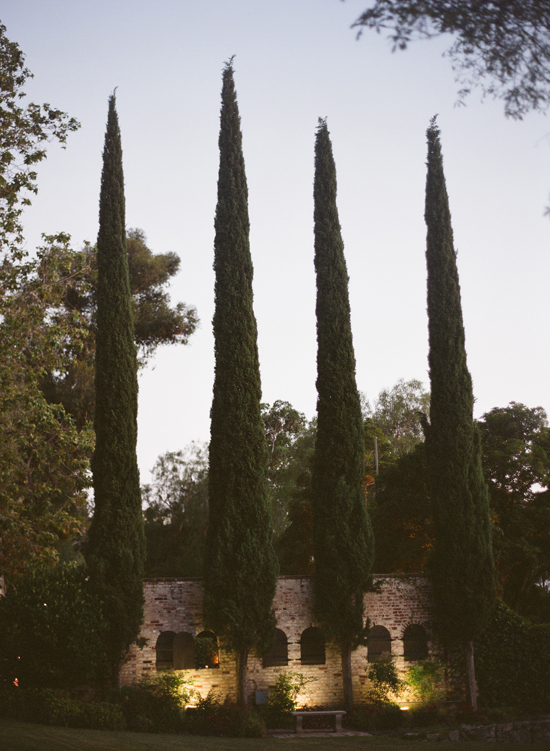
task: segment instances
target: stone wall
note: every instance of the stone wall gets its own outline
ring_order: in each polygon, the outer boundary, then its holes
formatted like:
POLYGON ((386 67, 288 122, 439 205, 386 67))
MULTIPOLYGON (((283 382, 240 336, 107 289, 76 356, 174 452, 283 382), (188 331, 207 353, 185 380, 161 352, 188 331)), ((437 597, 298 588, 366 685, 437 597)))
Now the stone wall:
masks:
MULTIPOLYGON (((322 665, 302 665, 300 658, 300 638, 303 631, 310 626, 317 626, 313 612, 313 577, 286 576, 279 578, 274 603, 277 625, 286 634, 288 641, 288 667, 263 667, 261 658, 254 654, 250 655, 248 672, 250 692, 269 689, 280 672, 298 672, 315 680, 307 685, 304 695, 299 697, 300 704, 340 705, 343 699, 341 662, 338 650, 331 644, 326 644, 326 662, 322 665)), ((145 675, 156 673, 156 642, 160 632, 171 631, 175 633, 187 632, 195 636, 205 629, 202 610, 203 588, 202 579, 149 579, 144 581, 145 608, 143 625, 140 636, 147 640, 145 647, 141 650, 134 646, 125 665, 121 669, 121 684, 126 685, 145 675)), ((377 591, 365 594, 365 612, 372 624, 387 627, 392 639, 391 649, 401 673, 406 667, 403 655, 403 633, 409 624, 420 624, 431 635, 431 615, 429 585, 424 577, 415 575, 383 576, 374 577, 377 591)), ((222 696, 236 697, 235 672, 235 656, 220 650, 220 668, 185 671, 194 680, 196 689, 204 696, 212 689, 222 696)), ((352 660, 355 700, 360 703, 367 689, 367 647, 360 647, 353 653, 352 660)))

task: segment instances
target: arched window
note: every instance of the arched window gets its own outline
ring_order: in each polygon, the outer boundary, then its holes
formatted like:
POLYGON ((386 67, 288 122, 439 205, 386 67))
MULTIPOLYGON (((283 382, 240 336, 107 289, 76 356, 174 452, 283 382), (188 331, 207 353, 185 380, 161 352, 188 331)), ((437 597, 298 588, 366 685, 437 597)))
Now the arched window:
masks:
POLYGON ((169 670, 173 668, 173 645, 175 633, 170 631, 159 633, 156 644, 156 670, 169 670))
POLYGON ((195 669, 196 665, 195 660, 195 642, 192 634, 185 632, 176 634, 173 641, 173 666, 175 670, 195 669))
POLYGON ((417 624, 413 624, 406 627, 403 635, 404 653, 404 659, 407 661, 415 661, 427 659, 429 655, 428 650, 428 642, 426 633, 423 627, 417 624))
POLYGON ((391 654, 391 637, 388 629, 382 626, 374 626, 369 629, 368 639, 367 658, 368 662, 380 661, 388 658, 391 654))
POLYGON ((217 638, 213 632, 209 631, 203 631, 196 636, 195 643, 195 665, 196 669, 213 668, 219 668, 219 658, 217 638))
POLYGON ((325 664, 326 660, 325 649, 325 640, 324 635, 321 629, 314 627, 309 627, 302 633, 300 641, 301 649, 301 661, 302 665, 306 665, 325 664))
POLYGON ((279 629, 275 629, 275 637, 272 647, 263 655, 263 667, 284 666, 288 665, 288 642, 285 633, 279 629))

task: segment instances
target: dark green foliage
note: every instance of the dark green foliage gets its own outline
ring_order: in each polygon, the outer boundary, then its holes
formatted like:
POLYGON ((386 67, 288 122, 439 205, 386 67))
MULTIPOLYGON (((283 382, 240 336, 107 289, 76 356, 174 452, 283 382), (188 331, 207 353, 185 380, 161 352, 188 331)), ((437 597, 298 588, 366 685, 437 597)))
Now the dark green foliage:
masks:
POLYGON ((354 730, 371 733, 372 732, 390 730, 396 729, 402 727, 406 720, 405 713, 401 711, 399 705, 389 702, 379 702, 362 707, 355 711, 350 716, 345 718, 345 726, 354 730))
POLYGON ((550 707, 550 625, 533 625, 512 611, 502 603, 498 603, 492 613, 486 629, 476 640, 476 666, 481 702, 486 706, 522 707, 531 711, 548 711, 550 707))
POLYGON ((277 564, 273 548, 266 475, 268 456, 265 434, 260 410, 261 390, 258 356, 256 323, 253 311, 252 279, 253 271, 249 246, 248 198, 238 109, 231 61, 223 71, 221 119, 219 140, 220 160, 215 228, 215 311, 213 321, 215 344, 215 376, 211 414, 211 435, 209 459, 209 518, 205 562, 205 611, 208 625, 238 652, 245 653, 269 635, 275 623, 272 605, 277 575, 277 564))
POLYGON ((8 688, 4 687, 0 694, 1 704, 0 715, 26 722, 34 722, 46 725, 79 728, 86 728, 104 730, 125 730, 125 721, 120 707, 104 701, 92 702, 84 702, 71 697, 65 689, 36 688, 24 689, 12 687, 8 688))
POLYGON ((510 607, 527 616, 529 606, 536 606, 538 598, 535 589, 537 582, 548 578, 550 571, 550 493, 548 489, 550 482, 550 434, 546 414, 541 407, 531 409, 522 404, 512 403, 504 408, 495 408, 486 413, 478 423, 482 440, 482 454, 485 473, 488 483, 493 525, 493 542, 498 578, 499 594, 510 607))
POLYGON ((20 578, 16 585, 9 587, 5 596, 0 598, 0 677, 9 684, 17 677, 20 688, 70 688, 101 679, 109 669, 105 647, 108 630, 108 623, 94 595, 84 568, 59 564, 51 569, 37 569, 20 578))
POLYGON ((404 685, 399 676, 394 660, 390 658, 371 663, 368 670, 367 676, 369 680, 369 689, 367 693, 367 699, 369 703, 378 704, 392 704, 391 697, 399 694, 404 685))
POLYGON ((128 646, 137 636, 142 619, 143 605, 142 585, 145 548, 136 450, 137 430, 137 366, 128 272, 126 243, 124 188, 120 133, 114 95, 109 99, 109 110, 104 152, 99 214, 96 364, 95 381, 96 401, 95 420, 96 446, 92 462, 95 507, 86 550, 86 556, 92 581, 104 603, 111 627, 109 643, 110 658, 115 672, 128 646))
POLYGON ((185 708, 193 697, 194 693, 190 681, 171 671, 152 676, 146 676, 132 685, 113 690, 108 697, 110 701, 120 709, 125 719, 127 728, 134 731, 163 733, 181 732, 185 730, 185 708))
POLYGON ((143 501, 146 505, 144 515, 147 546, 146 576, 202 576, 204 564, 204 550, 208 510, 208 464, 205 446, 193 443, 182 451, 166 453, 158 458, 152 471, 152 483, 142 488, 143 501))
MULTIPOLYGON (((74 321, 76 314, 82 332, 80 338, 73 337, 67 345, 71 363, 62 373, 58 368, 50 369, 42 380, 41 387, 49 402, 62 403, 67 412, 73 416, 80 427, 93 420, 95 399, 94 380, 94 366, 97 323, 98 267, 96 246, 86 244, 79 252, 66 247, 61 250, 54 245, 43 255, 38 272, 42 277, 44 267, 56 260, 55 252, 60 256, 58 263, 62 262, 66 268, 65 278, 61 280, 61 299, 51 310, 56 322, 74 321)), ((129 229, 126 242, 131 300, 134 323, 134 333, 139 355, 138 365, 144 365, 159 346, 169 344, 186 344, 198 325, 196 309, 179 302, 172 307, 166 287, 179 270, 180 258, 174 253, 153 253, 147 245, 147 238, 141 229, 129 229)))
POLYGON ((377 573, 390 573, 399 572, 410 573, 423 571, 433 543, 432 514, 427 483, 426 452, 425 443, 416 446, 412 452, 403 455, 380 472, 375 496, 369 505, 374 535, 376 541, 374 569, 377 573))
POLYGON ((305 415, 294 409, 290 403, 278 400, 270 407, 267 403, 261 405, 263 421, 268 445, 269 459, 267 477, 275 536, 279 535, 288 524, 288 504, 294 481, 296 462, 296 445, 307 429, 307 423, 305 415))
POLYGON ((196 708, 188 709, 186 713, 186 733, 208 736, 231 737, 249 737, 258 738, 266 735, 265 723, 260 714, 237 705, 228 699, 222 702, 219 697, 211 691, 208 696, 199 700, 196 708))
POLYGON ((363 486, 364 454, 363 424, 360 400, 355 381, 355 360, 352 341, 348 292, 348 281, 336 201, 336 173, 328 129, 325 121, 320 121, 316 136, 314 196, 315 244, 315 265, 317 277, 317 304, 318 374, 317 433, 312 481, 315 567, 315 608, 317 617, 328 635, 346 650, 352 649, 363 632, 363 594, 369 587, 373 550, 372 533, 366 512, 363 486))
POLYGON ((459 283, 438 129, 434 118, 428 131, 428 168, 426 188, 426 202, 429 336, 429 358, 431 387, 430 424, 427 433, 427 451, 430 493, 433 511, 435 541, 429 564, 433 588, 436 620, 443 637, 469 642, 484 626, 495 602, 495 581, 489 522, 488 494, 482 472, 479 434, 473 423, 473 395, 471 378, 467 367, 459 283))

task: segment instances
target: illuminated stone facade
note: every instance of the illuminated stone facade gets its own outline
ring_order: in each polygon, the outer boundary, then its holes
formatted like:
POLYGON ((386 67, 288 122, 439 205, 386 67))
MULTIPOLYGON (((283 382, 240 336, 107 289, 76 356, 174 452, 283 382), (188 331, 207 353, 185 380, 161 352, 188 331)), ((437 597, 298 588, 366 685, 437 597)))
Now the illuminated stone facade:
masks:
MULTIPOLYGON (((318 626, 313 615, 313 577, 286 576, 279 578, 274 603, 278 629, 284 632, 288 642, 286 666, 263 667, 263 659, 254 653, 250 656, 248 666, 249 687, 251 699, 257 691, 267 691, 280 672, 297 672, 315 680, 308 684, 303 695, 299 699, 301 703, 329 705, 341 705, 343 698, 341 660, 337 648, 327 642, 324 663, 304 664, 302 635, 306 629, 318 626)), ((121 683, 125 685, 145 675, 157 673, 157 643, 160 633, 191 634, 194 638, 205 630, 202 605, 203 595, 202 579, 190 578, 185 579, 149 579, 144 582, 145 605, 144 620, 140 635, 146 639, 146 646, 141 650, 134 646, 121 672, 121 683)), ((384 627, 391 638, 391 651, 400 672, 404 672, 408 664, 403 638, 408 627, 426 634, 428 650, 431 648, 431 615, 429 586, 425 577, 414 575, 375 576, 376 591, 365 595, 365 612, 372 626, 384 627)), ((196 689, 203 697, 212 689, 221 696, 236 697, 236 673, 234 656, 220 649, 218 668, 190 669, 184 672, 194 680, 196 689)), ((368 647, 359 647, 352 655, 354 694, 357 702, 362 701, 367 689, 368 647)))

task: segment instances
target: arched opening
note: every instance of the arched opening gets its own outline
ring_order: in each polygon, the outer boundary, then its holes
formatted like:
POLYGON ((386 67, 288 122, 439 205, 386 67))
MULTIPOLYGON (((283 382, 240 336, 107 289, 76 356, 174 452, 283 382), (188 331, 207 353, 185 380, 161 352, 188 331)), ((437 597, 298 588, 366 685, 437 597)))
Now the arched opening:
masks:
POLYGON ((272 647, 263 655, 263 667, 285 666, 288 665, 288 643, 286 635, 282 630, 276 628, 274 641, 272 647))
POLYGON ((171 631, 159 633, 156 644, 156 670, 168 670, 173 669, 173 645, 175 633, 171 631))
POLYGON ((324 635, 321 629, 316 627, 309 627, 302 633, 300 641, 301 651, 301 661, 302 665, 306 665, 325 664, 326 660, 325 647, 325 640, 324 635))
POLYGON ((175 635, 173 642, 173 666, 175 670, 195 669, 195 641, 191 633, 182 632, 175 635))
POLYGON ((404 657, 405 661, 417 661, 427 659, 429 655, 427 634, 422 626, 418 624, 410 624, 405 630, 403 635, 404 657))
POLYGON ((217 638, 213 632, 209 631, 203 631, 196 636, 195 643, 195 665, 196 669, 219 668, 219 656, 217 638))
POLYGON ((374 626, 369 629, 367 652, 367 658, 368 662, 373 662, 382 661, 389 658, 391 655, 391 636, 387 628, 380 626, 374 626))

